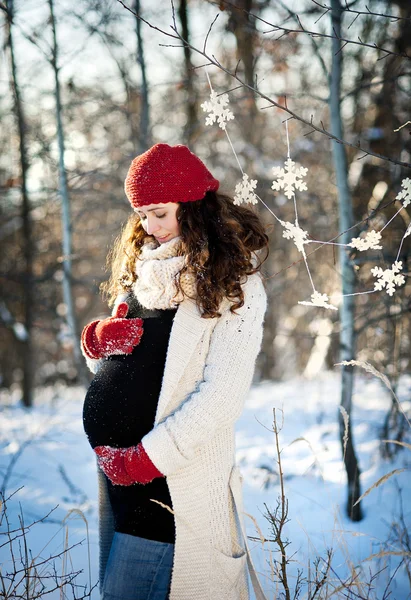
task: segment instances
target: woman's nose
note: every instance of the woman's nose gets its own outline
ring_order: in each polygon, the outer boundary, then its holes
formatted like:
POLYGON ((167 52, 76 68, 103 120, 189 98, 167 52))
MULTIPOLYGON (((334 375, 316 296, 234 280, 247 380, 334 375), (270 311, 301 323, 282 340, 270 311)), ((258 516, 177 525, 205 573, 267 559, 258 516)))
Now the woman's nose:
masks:
POLYGON ((147 228, 146 230, 149 235, 153 234, 154 233, 160 229, 160 227, 158 223, 157 224, 154 220, 150 220, 148 217, 147 222, 147 228))

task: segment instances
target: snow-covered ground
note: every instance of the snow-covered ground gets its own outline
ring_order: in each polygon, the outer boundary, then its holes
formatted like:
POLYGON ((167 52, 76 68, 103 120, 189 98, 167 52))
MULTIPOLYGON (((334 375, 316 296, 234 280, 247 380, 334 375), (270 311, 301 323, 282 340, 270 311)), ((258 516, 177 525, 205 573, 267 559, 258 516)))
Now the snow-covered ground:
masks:
MULTIPOLYGON (((288 523, 284 532, 290 543, 287 550, 292 560, 289 566, 290 586, 294 586, 298 568, 308 578, 316 557, 326 558, 327 549, 333 550, 330 591, 349 575, 350 568, 362 565, 358 579, 359 587, 374 575, 370 598, 381 600, 391 577, 389 598, 399 600, 410 598, 410 585, 404 565, 394 572, 402 558, 392 554, 365 561, 371 555, 384 551, 397 552, 403 549, 392 526, 403 518, 405 527, 411 522, 411 479, 409 471, 400 472, 370 493, 363 501, 364 519, 355 525, 345 517, 346 483, 338 437, 339 372, 320 374, 315 380, 297 379, 281 383, 264 383, 252 388, 244 412, 237 425, 237 460, 244 477, 244 509, 256 519, 263 533, 270 538, 270 526, 264 515, 266 505, 271 511, 275 508, 279 490, 274 435, 272 431, 273 407, 282 426, 280 439, 286 493, 289 503, 288 523)), ((56 386, 38 390, 35 409, 26 410, 17 405, 17 396, 0 394, 0 483, 6 478, 6 497, 15 492, 6 504, 10 530, 17 529, 21 515, 26 525, 47 517, 28 529, 26 538, 31 560, 38 563, 71 547, 65 561, 55 560, 56 575, 81 571, 75 581, 80 586, 95 584, 98 576, 97 494, 94 456, 83 433, 81 415, 84 390, 56 386)), ((361 480, 363 492, 390 470, 411 467, 411 451, 402 448, 393 462, 381 459, 379 448, 380 428, 390 402, 389 394, 378 379, 357 374, 352 423, 362 473, 361 480)), ((251 541, 253 559, 268 598, 276 598, 276 587, 270 576, 270 559, 279 558, 274 544, 251 541)), ((8 526, 4 518, 1 525, 0 558, 2 577, 13 569, 10 547, 4 534, 8 526)), ((411 389, 411 378, 402 378, 398 394, 406 409, 411 389)), ((15 560, 19 564, 19 552, 25 553, 21 537, 14 542, 15 560)), ((248 536, 258 536, 254 522, 246 516, 248 536)), ((47 561, 38 569, 43 578, 53 574, 47 561)), ((74 597, 71 592, 64 596, 55 590, 47 598, 74 597)), ((44 579, 49 589, 53 587, 52 578, 44 579)), ((75 589, 75 597, 81 597, 81 586, 75 589)), ((308 586, 303 586, 301 597, 305 596, 308 586)), ((342 591, 333 597, 348 597, 342 591)), ((99 595, 96 589, 91 596, 97 600, 99 595)))

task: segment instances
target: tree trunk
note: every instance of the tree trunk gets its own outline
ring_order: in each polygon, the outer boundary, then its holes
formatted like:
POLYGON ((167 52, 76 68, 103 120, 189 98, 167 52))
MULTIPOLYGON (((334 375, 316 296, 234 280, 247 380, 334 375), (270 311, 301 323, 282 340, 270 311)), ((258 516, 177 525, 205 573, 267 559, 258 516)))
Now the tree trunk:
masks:
POLYGON ((65 147, 64 133, 62 119, 62 110, 59 75, 58 58, 58 50, 54 12, 53 0, 49 0, 50 14, 53 38, 53 46, 52 63, 55 79, 56 116, 59 152, 59 193, 61 198, 62 208, 62 244, 63 258, 62 262, 63 268, 63 297, 67 310, 67 324, 72 342, 74 360, 79 377, 82 382, 87 386, 88 380, 86 373, 85 364, 80 349, 79 335, 78 335, 72 287, 72 229, 70 211, 70 206, 64 157, 65 147))
MULTIPOLYGON (((136 151, 143 152, 151 145, 150 124, 150 110, 149 103, 148 86, 146 74, 146 70, 143 41, 141 33, 141 20, 136 18, 137 50, 137 60, 139 64, 141 72, 141 94, 140 121, 139 142, 140 148, 136 151)), ((140 0, 135 0, 135 12, 139 15, 141 11, 140 0)))
MULTIPOLYGON (((362 519, 361 505, 353 506, 360 496, 360 472, 352 438, 351 415, 354 375, 352 367, 343 366, 340 404, 349 416, 348 431, 345 433, 345 425, 341 413, 339 417, 340 436, 348 482, 347 514, 354 522, 362 519), (348 441, 344 452, 344 435, 348 433, 348 441)), ((343 132, 340 105, 340 98, 342 71, 342 58, 341 43, 337 38, 341 37, 342 8, 339 0, 332 0, 331 4, 332 8, 331 14, 333 30, 335 34, 332 41, 332 65, 330 87, 331 132, 339 138, 343 140, 343 132)), ((347 159, 344 145, 332 142, 333 158, 337 181, 339 210, 339 231, 347 231, 353 224, 353 216, 352 201, 348 185, 347 172, 347 159)), ((340 312, 341 331, 340 338, 340 361, 354 360, 355 355, 354 318, 355 305, 353 296, 343 297, 340 312)), ((343 295, 355 293, 355 277, 354 270, 345 248, 340 245, 339 250, 342 290, 343 295)), ((349 243, 350 239, 349 231, 341 237, 341 243, 349 243)))
MULTIPOLYGON (((400 75, 407 71, 407 61, 401 57, 393 55, 383 61, 384 69, 381 89, 370 108, 375 116, 371 124, 372 128, 380 133, 378 139, 369 141, 371 150, 381 153, 389 151, 390 155, 400 157, 410 152, 410 144, 406 137, 399 134, 398 129, 404 122, 398 119, 401 90, 400 75)), ((404 168, 393 170, 389 164, 376 164, 369 160, 363 167, 358 194, 359 203, 358 220, 363 218, 367 208, 361 201, 361 196, 365 198, 364 190, 373 188, 378 181, 388 182, 388 198, 393 198, 396 194, 401 180, 409 175, 409 170, 404 168)), ((400 370, 402 330, 406 318, 397 319, 392 323, 392 315, 387 307, 387 344, 392 344, 390 361, 395 370, 390 377, 394 392, 396 392, 400 370)), ((398 13, 401 19, 396 30, 396 36, 393 40, 393 48, 397 53, 405 52, 409 54, 411 50, 411 4, 406 0, 398 0, 391 3, 398 7, 398 13)), ((403 414, 399 409, 394 395, 392 395, 390 408, 385 418, 380 438, 401 441, 407 429, 407 423, 403 414)), ((392 223, 386 235, 391 236, 390 242, 391 247, 397 244, 403 233, 404 222, 399 219, 396 223, 392 223)), ((395 444, 382 444, 382 456, 391 458, 402 448, 395 444)), ((405 242, 399 260, 403 260, 404 270, 406 271, 411 246, 405 242)), ((387 221, 393 217, 398 208, 397 202, 384 210, 387 221)), ((411 79, 408 75, 408 89, 411 83, 411 79)))
POLYGON ((229 31, 232 31, 236 38, 238 54, 238 59, 242 59, 245 81, 249 86, 254 86, 254 57, 255 25, 251 22, 249 13, 253 11, 253 0, 237 0, 227 5, 227 9, 230 13, 230 18, 228 24, 229 31))
MULTIPOLYGON (((252 87, 256 86, 255 75, 255 45, 256 35, 254 22, 250 19, 250 12, 258 13, 258 6, 253 6, 253 0, 234 0, 224 6, 230 14, 230 16, 227 27, 234 35, 236 39, 237 49, 237 58, 240 62, 238 67, 240 71, 243 70, 245 82, 252 87)), ((244 122, 244 131, 246 140, 259 148, 260 134, 259 129, 256 123, 258 116, 254 93, 250 90, 244 89, 245 98, 247 113, 247 118, 244 122)))
MULTIPOLYGON (((186 110, 187 118, 184 130, 184 142, 192 148, 196 139, 198 127, 197 108, 197 95, 194 83, 194 72, 191 57, 191 49, 184 45, 184 86, 187 94, 186 103, 186 110)), ((187 0, 180 0, 178 13, 182 29, 181 34, 184 40, 189 42, 189 32, 188 17, 187 0)))
MULTIPOLYGON (((259 357, 257 367, 258 381, 262 381, 267 380, 271 381, 275 379, 275 357, 274 342, 276 335, 277 322, 272 304, 268 301, 268 309, 264 321, 264 333, 259 357)), ((267 291, 267 296, 270 297, 270 291, 271 287, 267 291)))
POLYGON ((26 135, 27 129, 18 81, 12 29, 13 17, 13 0, 6 0, 8 37, 8 44, 10 48, 12 83, 14 97, 15 111, 19 136, 21 176, 21 187, 22 199, 21 214, 23 226, 23 238, 22 243, 24 262, 23 301, 24 325, 26 335, 21 339, 23 376, 22 391, 22 403, 28 407, 33 405, 34 380, 33 347, 32 333, 33 325, 33 300, 34 296, 33 283, 33 253, 32 230, 30 211, 30 204, 27 189, 27 177, 29 166, 27 152, 26 135))

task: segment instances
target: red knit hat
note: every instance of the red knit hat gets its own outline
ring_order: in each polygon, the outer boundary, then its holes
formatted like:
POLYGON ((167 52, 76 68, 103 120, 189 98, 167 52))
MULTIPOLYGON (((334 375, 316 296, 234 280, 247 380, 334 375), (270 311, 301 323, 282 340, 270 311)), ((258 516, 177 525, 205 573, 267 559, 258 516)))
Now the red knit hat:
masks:
POLYGON ((219 187, 219 181, 214 178, 201 160, 184 145, 170 146, 166 144, 156 144, 144 153, 136 157, 132 162, 125 181, 125 193, 134 209, 145 205, 172 202, 186 202, 202 199, 207 191, 216 191, 219 187))

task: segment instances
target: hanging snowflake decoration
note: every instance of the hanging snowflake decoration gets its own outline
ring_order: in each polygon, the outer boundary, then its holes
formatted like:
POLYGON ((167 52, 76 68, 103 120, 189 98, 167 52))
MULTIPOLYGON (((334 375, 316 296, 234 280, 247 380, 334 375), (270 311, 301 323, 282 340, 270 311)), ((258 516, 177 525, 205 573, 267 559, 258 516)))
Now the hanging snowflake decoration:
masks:
POLYGON ((307 189, 306 183, 301 179, 306 176, 308 169, 303 167, 295 167, 295 162, 288 158, 285 163, 285 168, 277 167, 273 167, 273 172, 276 178, 271 187, 276 191, 283 189, 285 190, 285 196, 290 200, 293 196, 296 189, 300 191, 306 191, 307 189))
POLYGON ((383 290, 385 288, 388 295, 392 296, 396 290, 395 286, 399 286, 405 283, 405 279, 403 275, 399 274, 402 269, 402 261, 395 261, 393 264, 391 269, 383 269, 379 267, 374 267, 371 271, 372 275, 378 278, 374 285, 374 290, 379 291, 383 290))
POLYGON ((200 105, 203 111, 209 113, 206 119, 206 126, 211 125, 217 122, 221 129, 225 130, 227 122, 234 119, 234 115, 227 107, 229 101, 228 94, 223 94, 218 97, 216 92, 212 89, 209 100, 200 105))
POLYGON ((242 203, 257 204, 258 200, 256 195, 253 190, 257 187, 257 180, 249 179, 248 175, 244 173, 243 176, 242 181, 236 185, 235 189, 234 202, 235 205, 239 205, 242 203))
POLYGON ((405 178, 404 180, 403 178, 401 185, 404 189, 396 196, 396 200, 403 200, 403 206, 404 208, 408 206, 411 202, 411 178, 405 178))
POLYGON ((284 227, 283 236, 284 238, 293 240, 297 248, 301 252, 303 252, 303 246, 311 242, 307 238, 309 233, 296 225, 290 222, 285 222, 280 220, 281 225, 284 227))
POLYGON ((360 250, 358 251, 363 251, 371 249, 382 249, 382 247, 379 243, 381 239, 381 233, 373 230, 367 233, 365 238, 356 237, 358 238, 352 238, 352 241, 347 245, 351 247, 360 250))
POLYGON ((322 294, 318 291, 314 291, 314 292, 311 296, 311 302, 303 301, 299 301, 298 304, 310 306, 315 306, 325 308, 331 310, 339 310, 335 306, 329 303, 329 299, 327 294, 322 294))

